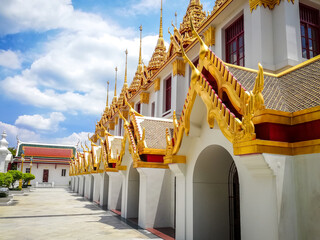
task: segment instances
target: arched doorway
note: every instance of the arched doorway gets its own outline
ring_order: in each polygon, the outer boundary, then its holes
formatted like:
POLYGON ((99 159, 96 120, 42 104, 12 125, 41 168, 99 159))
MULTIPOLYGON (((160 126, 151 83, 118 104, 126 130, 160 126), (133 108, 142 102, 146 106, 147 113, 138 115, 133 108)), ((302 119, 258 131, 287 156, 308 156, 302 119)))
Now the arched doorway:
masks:
POLYGON ((85 196, 85 180, 86 180, 84 176, 82 176, 83 180, 83 188, 81 196, 85 196))
POLYGON ((92 201, 93 201, 93 197, 94 185, 94 178, 92 174, 89 175, 90 183, 90 185, 89 192, 90 190, 89 195, 89 200, 92 201))
POLYGON ((128 186, 127 205, 127 218, 133 221, 138 224, 139 206, 139 189, 140 181, 139 174, 137 170, 138 169, 133 168, 132 164, 131 164, 129 172, 128 181, 128 186))
POLYGON ((237 169, 234 162, 233 162, 230 168, 229 173, 229 211, 230 233, 230 240, 240 240, 241 238, 240 216, 240 191, 238 174, 237 169))
POLYGON ((204 149, 200 154, 195 165, 193 176, 193 233, 194 239, 240 239, 240 221, 239 184, 237 171, 232 157, 227 150, 220 146, 216 145, 211 145, 204 149))

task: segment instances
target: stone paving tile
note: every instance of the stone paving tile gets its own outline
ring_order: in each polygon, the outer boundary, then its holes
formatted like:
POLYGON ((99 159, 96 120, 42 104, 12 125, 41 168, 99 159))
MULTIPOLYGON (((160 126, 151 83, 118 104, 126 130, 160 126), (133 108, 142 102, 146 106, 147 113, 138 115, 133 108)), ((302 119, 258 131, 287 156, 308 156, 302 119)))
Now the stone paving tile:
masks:
POLYGON ((41 189, 36 189, 24 196, 14 196, 14 205, 8 206, 0 206, 0 239, 3 240, 19 239, 23 240, 60 239, 68 240, 79 239, 105 239, 120 239, 159 239, 147 231, 135 229, 125 223, 115 214, 109 211, 104 211, 96 205, 68 191, 68 189, 58 188, 49 189, 48 187, 41 189))

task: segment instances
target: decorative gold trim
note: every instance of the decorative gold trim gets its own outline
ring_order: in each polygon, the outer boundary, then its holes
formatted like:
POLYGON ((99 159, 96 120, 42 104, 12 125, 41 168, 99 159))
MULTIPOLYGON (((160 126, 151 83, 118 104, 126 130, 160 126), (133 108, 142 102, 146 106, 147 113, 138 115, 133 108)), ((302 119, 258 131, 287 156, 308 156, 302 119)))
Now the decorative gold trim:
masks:
POLYGON ((178 58, 172 63, 173 71, 173 76, 178 75, 176 74, 180 75, 185 76, 185 64, 183 60, 184 59, 180 59, 178 58))
POLYGON ((140 103, 147 104, 149 104, 149 95, 151 95, 147 92, 141 92, 140 95, 140 103))
POLYGON ((186 161, 186 156, 178 155, 172 155, 170 156, 165 156, 164 159, 164 163, 167 164, 180 163, 184 163, 185 165, 186 161))
POLYGON ((123 109, 122 114, 125 119, 128 119, 129 113, 129 111, 128 110, 124 110, 123 109))
POLYGON ((166 151, 165 149, 158 149, 146 148, 142 148, 144 149, 140 149, 142 150, 138 152, 141 154, 145 154, 160 155, 165 155, 166 151))
POLYGON ((151 162, 150 162, 137 161, 133 163, 133 167, 136 168, 154 168, 169 169, 168 165, 163 163, 151 162))
POLYGON ((154 80, 154 91, 156 92, 160 90, 160 78, 158 78, 154 80))
MULTIPOLYGON (((267 73, 269 72, 264 72, 264 75, 278 78, 283 76, 294 71, 299 69, 314 62, 319 60, 320 59, 320 55, 318 55, 314 57, 297 65, 292 67, 277 74, 267 73)), ((236 65, 234 65, 229 63, 225 63, 223 64, 229 67, 240 69, 245 71, 254 73, 258 73, 258 70, 249 68, 236 65)))
POLYGON ((204 40, 206 45, 209 46, 215 45, 215 28, 212 26, 211 26, 203 33, 204 35, 204 40))
POLYGON ((118 123, 118 117, 116 117, 114 118, 115 124, 116 126, 118 123))
POLYGON ((255 139, 255 134, 254 125, 252 121, 255 112, 264 109, 264 100, 261 93, 263 89, 264 82, 263 69, 259 63, 259 71, 255 82, 254 89, 250 92, 243 92, 243 100, 242 107, 243 117, 241 121, 232 114, 228 108, 224 105, 219 97, 201 73, 200 69, 207 65, 210 72, 210 66, 215 74, 222 69, 222 74, 216 74, 217 81, 227 83, 230 76, 231 80, 229 84, 232 86, 237 86, 232 88, 230 92, 240 97, 242 87, 232 76, 228 69, 224 67, 223 62, 214 55, 208 48, 195 30, 191 22, 192 31, 200 43, 199 60, 198 70, 185 53, 183 47, 181 46, 182 55, 186 62, 188 62, 192 70, 190 86, 181 116, 179 122, 177 121, 175 111, 173 115, 174 131, 172 140, 168 129, 166 129, 166 140, 167 144, 166 151, 166 159, 172 159, 178 152, 182 143, 183 133, 188 135, 190 130, 190 117, 197 94, 201 99, 207 108, 207 121, 210 128, 214 127, 214 121, 217 121, 221 131, 228 140, 233 143, 243 141, 247 141, 255 139))
POLYGON ((115 128, 115 122, 111 121, 109 123, 109 128, 110 130, 114 130, 115 128))
POLYGON ((118 170, 121 171, 126 171, 127 170, 127 166, 118 166, 118 170))
POLYGON ((270 109, 266 109, 255 112, 255 115, 252 120, 254 124, 267 123, 265 122, 272 123, 282 124, 289 125, 294 125, 308 122, 318 120, 320 119, 320 106, 316 106, 316 107, 311 108, 291 113, 289 112, 284 112, 270 109))
MULTIPOLYGON (((279 5, 281 1, 282 0, 249 0, 250 8, 251 13, 254 10, 259 6, 262 6, 266 8, 267 7, 271 10, 276 6, 274 5, 279 5)), ((288 0, 288 2, 292 2, 292 4, 294 4, 294 0, 288 0)))
POLYGON ((298 155, 305 154, 320 153, 320 139, 316 140, 312 140, 292 143, 284 142, 271 141, 256 139, 257 140, 242 142, 234 143, 233 146, 235 155, 241 155, 261 153, 267 153, 285 155, 298 155))

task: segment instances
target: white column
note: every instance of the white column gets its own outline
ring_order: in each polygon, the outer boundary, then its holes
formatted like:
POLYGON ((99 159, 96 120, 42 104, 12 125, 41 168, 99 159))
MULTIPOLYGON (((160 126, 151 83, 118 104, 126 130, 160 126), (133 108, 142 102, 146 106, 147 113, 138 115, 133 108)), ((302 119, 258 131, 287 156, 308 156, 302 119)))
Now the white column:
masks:
POLYGON ((126 218, 127 218, 127 207, 128 189, 128 170, 124 170, 126 171, 119 171, 121 175, 122 187, 122 191, 121 208, 121 217, 126 218))
POLYGON ((94 179, 93 190, 93 195, 92 200, 97 203, 100 203, 100 191, 101 177, 99 173, 95 173, 97 174, 93 174, 94 179))
POLYGON ((166 227, 173 227, 173 223, 171 221, 172 206, 171 205, 172 201, 173 201, 171 193, 172 187, 172 181, 171 174, 170 170, 166 169, 139 168, 138 168, 137 167, 140 177, 139 200, 139 212, 138 225, 143 228, 166 227))
POLYGON ((107 174, 108 173, 102 173, 101 176, 100 194, 100 206, 104 208, 105 207, 107 207, 108 201, 108 196, 109 182, 109 178, 107 174))
POLYGON ((74 192, 78 193, 79 189, 78 190, 79 186, 79 176, 76 176, 75 179, 75 187, 74 192))
MULTIPOLYGON (((176 113, 180 114, 182 112, 185 101, 185 97, 187 96, 186 86, 184 85, 188 84, 188 81, 186 81, 184 76, 178 74, 172 77, 171 101, 171 105, 172 113, 175 109, 176 113)), ((188 71, 185 71, 185 75, 186 75, 188 71)), ((186 64, 186 68, 188 66, 190 66, 186 64)))
POLYGON ((185 168, 186 168, 185 164, 169 164, 170 170, 175 174, 176 180, 176 197, 175 216, 176 220, 175 227, 175 239, 178 240, 182 240, 186 239, 186 189, 185 172, 185 168))
POLYGON ((122 177, 120 173, 118 172, 108 172, 109 180, 108 199, 108 209, 111 210, 117 209, 121 209, 121 201, 122 189, 121 191, 122 183, 122 177))
POLYGON ((240 184, 240 202, 241 224, 241 239, 254 240, 258 239, 263 240, 278 240, 278 218, 276 190, 276 180, 272 170, 265 160, 262 154, 254 154, 250 155, 240 156, 240 162, 245 165, 248 171, 241 173, 240 184))

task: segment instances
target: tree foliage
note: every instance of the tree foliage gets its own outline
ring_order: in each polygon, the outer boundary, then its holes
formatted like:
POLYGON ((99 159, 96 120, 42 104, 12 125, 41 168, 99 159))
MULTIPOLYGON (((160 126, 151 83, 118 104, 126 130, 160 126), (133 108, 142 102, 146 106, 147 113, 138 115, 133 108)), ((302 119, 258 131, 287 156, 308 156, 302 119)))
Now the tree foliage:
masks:
POLYGON ((35 176, 33 174, 29 173, 23 173, 22 176, 23 182, 23 186, 25 187, 27 186, 29 181, 35 179, 35 176))
POLYGON ((13 176, 9 173, 0 173, 0 187, 5 187, 9 188, 9 187, 13 180, 13 176))
POLYGON ((8 147, 8 149, 11 153, 14 157, 16 154, 16 148, 12 147, 8 147))
POLYGON ((16 181, 22 179, 22 175, 23 175, 21 171, 15 170, 9 170, 8 173, 12 175, 13 179, 12 183, 11 184, 13 189, 14 187, 14 185, 16 181))

